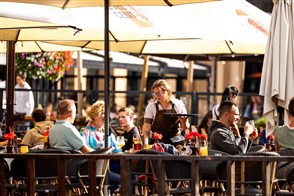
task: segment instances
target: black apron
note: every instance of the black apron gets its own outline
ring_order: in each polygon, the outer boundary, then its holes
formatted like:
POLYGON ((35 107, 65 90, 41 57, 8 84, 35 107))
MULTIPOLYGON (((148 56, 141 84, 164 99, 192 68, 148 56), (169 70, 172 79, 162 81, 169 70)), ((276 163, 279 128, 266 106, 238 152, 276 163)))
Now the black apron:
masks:
POLYGON ((156 114, 154 120, 152 124, 151 130, 154 132, 162 134, 163 138, 159 141, 161 142, 169 144, 173 144, 173 143, 170 138, 171 138, 177 134, 178 132, 178 125, 179 121, 177 116, 175 115, 165 115, 165 113, 176 113, 176 111, 174 109, 174 105, 172 102, 172 109, 160 110, 159 109, 159 103, 155 103, 156 109, 156 114))

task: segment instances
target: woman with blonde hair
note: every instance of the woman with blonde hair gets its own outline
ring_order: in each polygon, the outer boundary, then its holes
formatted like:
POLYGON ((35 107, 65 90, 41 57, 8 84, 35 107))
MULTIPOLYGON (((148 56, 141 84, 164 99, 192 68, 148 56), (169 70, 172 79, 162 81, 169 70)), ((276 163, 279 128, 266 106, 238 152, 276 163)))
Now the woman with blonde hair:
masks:
POLYGON ((175 98, 172 94, 172 90, 170 85, 164 79, 159 79, 152 84, 151 90, 153 98, 149 102, 145 110, 144 121, 142 132, 144 136, 144 143, 147 144, 148 136, 147 132, 150 131, 159 134, 160 140, 158 141, 168 144, 174 144, 171 139, 175 136, 180 135, 181 130, 188 130, 189 124, 186 117, 179 117, 176 115, 168 115, 165 113, 188 114, 184 104, 181 100, 175 98))
MULTIPOLYGON (((98 100, 92 105, 87 109, 86 114, 87 118, 89 121, 86 127, 82 128, 80 132, 81 136, 85 139, 87 145, 92 148, 95 149, 103 148, 105 146, 104 143, 105 136, 104 125, 104 119, 105 105, 104 101, 100 100, 98 100)), ((111 193, 113 193, 116 189, 120 187, 120 175, 110 171, 108 171, 107 176, 108 182, 110 185, 111 193)), ((114 134, 111 134, 111 131, 108 132, 110 133, 109 138, 110 142, 109 143, 112 148, 116 149, 116 140, 114 134)))
MULTIPOLYGON (((86 117, 89 122, 88 122, 87 126, 81 129, 80 132, 81 136, 85 139, 87 145, 94 149, 98 149, 102 147, 104 147, 104 141, 105 137, 104 124, 105 123, 104 118, 105 106, 104 101, 100 100, 98 100, 86 110, 86 117)), ((110 133, 109 140, 110 138, 110 143, 109 143, 111 147, 116 148, 116 142, 115 135, 111 134, 111 130, 109 133, 110 133)))

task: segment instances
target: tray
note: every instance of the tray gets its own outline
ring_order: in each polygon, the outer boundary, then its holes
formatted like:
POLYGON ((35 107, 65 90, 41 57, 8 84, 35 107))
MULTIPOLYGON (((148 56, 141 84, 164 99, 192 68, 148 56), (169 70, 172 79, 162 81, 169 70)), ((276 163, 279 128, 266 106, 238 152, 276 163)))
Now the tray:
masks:
POLYGON ((188 116, 186 117, 195 116, 199 116, 199 114, 185 114, 171 113, 166 113, 163 115, 169 115, 182 116, 188 116))

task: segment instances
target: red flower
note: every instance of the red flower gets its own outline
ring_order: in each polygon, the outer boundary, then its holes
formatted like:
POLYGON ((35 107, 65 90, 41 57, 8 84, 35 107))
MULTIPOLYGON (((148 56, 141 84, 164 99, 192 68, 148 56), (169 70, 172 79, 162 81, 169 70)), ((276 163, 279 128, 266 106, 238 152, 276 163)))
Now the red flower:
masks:
POLYGON ((207 134, 202 133, 201 136, 201 137, 203 140, 207 140, 207 134))
POLYGON ((185 136, 186 140, 190 139, 192 137, 196 137, 194 138, 199 137, 202 136, 197 132, 191 132, 185 136))
POLYGON ((153 135, 153 139, 156 140, 160 140, 161 139, 161 135, 157 133, 154 133, 153 135))
POLYGON ((11 133, 4 134, 4 138, 7 140, 12 141, 15 137, 16 136, 14 132, 9 132, 11 133))
POLYGON ((44 136, 48 136, 49 135, 49 131, 45 131, 43 134, 44 136))
POLYGON ((275 139, 274 135, 272 133, 269 137, 271 141, 274 141, 275 139))
POLYGON ((207 134, 204 133, 200 134, 199 133, 194 131, 195 132, 191 132, 185 136, 186 140, 188 140, 193 137, 196 138, 197 137, 203 139, 203 140, 207 140, 207 134))

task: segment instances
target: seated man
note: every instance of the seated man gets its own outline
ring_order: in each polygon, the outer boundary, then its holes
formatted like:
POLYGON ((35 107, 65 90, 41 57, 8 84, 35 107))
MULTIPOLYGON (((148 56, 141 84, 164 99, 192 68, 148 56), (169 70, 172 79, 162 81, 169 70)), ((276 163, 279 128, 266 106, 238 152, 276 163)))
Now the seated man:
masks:
MULTIPOLYGON (((72 125, 75 119, 76 115, 76 108, 74 100, 68 99, 64 99, 59 102, 58 109, 58 119, 55 124, 51 129, 49 135, 49 139, 50 147, 59 149, 66 150, 73 152, 74 151, 84 153, 88 153, 95 150, 89 147, 74 125, 72 125)), ((120 184, 120 175, 111 172, 107 172, 107 179, 112 188, 110 193, 113 193, 116 188, 119 188, 120 184)))
POLYGON ((121 135, 124 136, 125 141, 125 145, 122 148, 123 151, 128 150, 129 150, 134 147, 133 146, 134 142, 133 141, 134 135, 137 137, 135 137, 138 141, 138 142, 142 144, 141 138, 139 132, 137 128, 134 124, 133 120, 134 116, 134 113, 131 108, 125 107, 122 108, 118 110, 119 114, 118 116, 119 120, 120 127, 121 126, 125 132, 121 135))
MULTIPOLYGON (((231 101, 225 101, 220 104, 219 110, 219 121, 213 121, 210 129, 211 133, 210 140, 210 148, 216 150, 222 151, 232 155, 242 153, 246 153, 249 147, 251 146, 250 136, 256 129, 246 123, 244 126, 244 135, 241 137, 239 132, 237 128, 237 124, 240 119, 239 109, 235 103, 231 101)), ((258 136, 256 134, 254 137, 258 136)))
POLYGON ((33 111, 32 116, 33 122, 35 127, 26 132, 25 136, 24 137, 21 142, 21 144, 27 145, 32 147, 38 145, 44 145, 44 141, 45 143, 47 140, 48 133, 50 129, 53 125, 54 123, 51 121, 47 121, 46 119, 46 115, 44 111, 40 109, 37 109, 33 111))
POLYGON ((58 119, 51 129, 49 135, 49 143, 51 148, 55 148, 64 150, 81 152, 83 153, 87 153, 93 151, 93 149, 89 147, 85 144, 85 142, 79 132, 74 125, 72 125, 75 119, 76 115, 76 107, 74 101, 75 100, 68 99, 64 99, 59 102, 58 109, 58 119))
POLYGON ((293 140, 294 138, 294 99, 293 97, 290 101, 289 105, 288 103, 288 108, 290 116, 290 119, 289 124, 285 124, 287 125, 280 126, 275 130, 274 135, 276 142, 277 150, 290 150, 288 149, 294 150, 293 140))
MULTIPOLYGON (((294 152, 294 147, 293 143, 294 135, 294 98, 292 98, 289 103, 288 106, 290 117, 289 123, 282 126, 277 127, 277 128, 274 133, 275 140, 276 144, 276 148, 278 152, 282 155, 292 155, 294 152)), ((289 162, 283 161, 278 163, 277 172, 277 178, 280 179, 285 179, 288 169, 294 166, 294 162, 289 162)))

